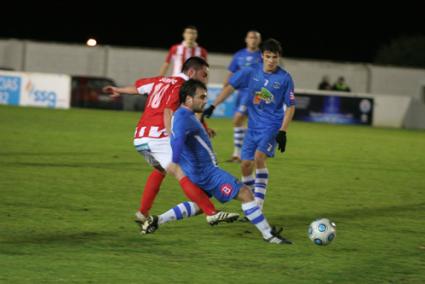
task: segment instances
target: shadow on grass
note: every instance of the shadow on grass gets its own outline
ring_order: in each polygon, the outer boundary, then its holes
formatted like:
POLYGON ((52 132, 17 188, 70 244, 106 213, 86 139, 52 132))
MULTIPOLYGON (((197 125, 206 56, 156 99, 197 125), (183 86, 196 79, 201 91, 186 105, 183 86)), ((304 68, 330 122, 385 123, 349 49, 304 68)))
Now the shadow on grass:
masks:
POLYGON ((302 215, 297 214, 293 215, 281 215, 272 219, 272 221, 277 221, 282 223, 291 224, 295 224, 296 227, 305 225, 320 217, 330 218, 337 223, 345 219, 346 220, 361 219, 365 220, 369 218, 380 217, 392 217, 396 216, 401 213, 412 212, 425 212, 425 203, 420 203, 416 204, 396 205, 391 206, 367 208, 368 207, 345 209, 347 210, 321 212, 320 215, 314 214, 310 212, 302 215))

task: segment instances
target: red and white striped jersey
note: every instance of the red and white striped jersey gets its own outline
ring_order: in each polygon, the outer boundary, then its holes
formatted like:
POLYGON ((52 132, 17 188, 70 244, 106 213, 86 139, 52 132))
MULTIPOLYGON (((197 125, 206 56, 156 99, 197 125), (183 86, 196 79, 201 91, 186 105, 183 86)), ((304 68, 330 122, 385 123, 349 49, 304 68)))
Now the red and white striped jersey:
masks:
POLYGON ((170 49, 168 54, 166 58, 166 62, 169 63, 173 60, 173 69, 172 76, 175 76, 180 73, 184 62, 189 58, 195 56, 197 56, 207 60, 207 53, 206 49, 197 45, 197 46, 190 48, 185 46, 183 41, 182 43, 173 45, 170 49))
POLYGON ((164 119, 163 115, 165 108, 169 108, 174 111, 180 106, 179 93, 180 88, 188 78, 185 74, 181 73, 176 76, 167 77, 165 76, 161 76, 157 77, 140 79, 135 82, 135 85, 139 94, 148 94, 144 112, 139 121, 136 130, 134 138, 150 137, 151 138, 162 138, 168 136, 165 130, 164 119))

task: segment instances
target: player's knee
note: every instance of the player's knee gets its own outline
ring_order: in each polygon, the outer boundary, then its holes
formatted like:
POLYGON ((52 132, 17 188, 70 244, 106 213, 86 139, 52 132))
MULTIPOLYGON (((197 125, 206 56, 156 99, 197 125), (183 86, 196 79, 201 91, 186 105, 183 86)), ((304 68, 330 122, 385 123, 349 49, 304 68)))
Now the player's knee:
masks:
POLYGON ((253 163, 250 161, 245 160, 241 162, 241 168, 242 172, 248 172, 252 170, 253 168, 253 163))
POLYGON ((233 123, 235 127, 239 127, 243 126, 244 118, 244 117, 241 113, 237 112, 234 117, 233 119, 233 123))
POLYGON ((243 186, 240 190, 237 197, 238 199, 239 200, 244 203, 253 201, 254 199, 254 197, 251 191, 247 186, 243 186))

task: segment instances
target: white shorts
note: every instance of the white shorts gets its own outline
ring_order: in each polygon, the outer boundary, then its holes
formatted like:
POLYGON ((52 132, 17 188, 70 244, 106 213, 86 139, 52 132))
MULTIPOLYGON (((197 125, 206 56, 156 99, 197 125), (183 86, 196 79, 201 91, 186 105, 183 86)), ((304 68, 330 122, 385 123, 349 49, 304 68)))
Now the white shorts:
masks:
POLYGON ((147 162, 154 167, 160 166, 165 170, 171 162, 172 156, 172 152, 169 137, 159 138, 154 138, 144 137, 142 138, 138 138, 134 139, 134 145, 139 153, 144 156, 147 162))

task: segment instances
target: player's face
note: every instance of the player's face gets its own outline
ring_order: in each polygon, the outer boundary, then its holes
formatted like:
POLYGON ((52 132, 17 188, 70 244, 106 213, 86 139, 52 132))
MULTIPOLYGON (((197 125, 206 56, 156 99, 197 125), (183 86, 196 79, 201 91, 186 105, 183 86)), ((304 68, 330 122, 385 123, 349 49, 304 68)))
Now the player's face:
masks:
POLYGON ((185 29, 183 35, 184 41, 192 43, 196 41, 198 35, 197 30, 191 29, 185 29))
POLYGON ((276 53, 269 51, 264 51, 262 55, 263 60, 264 70, 266 72, 271 72, 275 71, 279 63, 280 57, 278 53, 276 53))
POLYGON ((254 50, 258 49, 259 45, 261 42, 261 35, 257 32, 249 32, 246 37, 245 40, 248 49, 254 50))
POLYGON ((195 96, 193 98, 192 110, 197 113, 202 113, 207 102, 207 91, 201 88, 197 88, 195 96))
POLYGON ((195 79, 200 81, 204 83, 205 84, 209 83, 208 82, 209 68, 205 66, 204 65, 201 69, 197 70, 193 69, 194 70, 189 70, 192 72, 189 72, 189 76, 191 79, 195 79))

